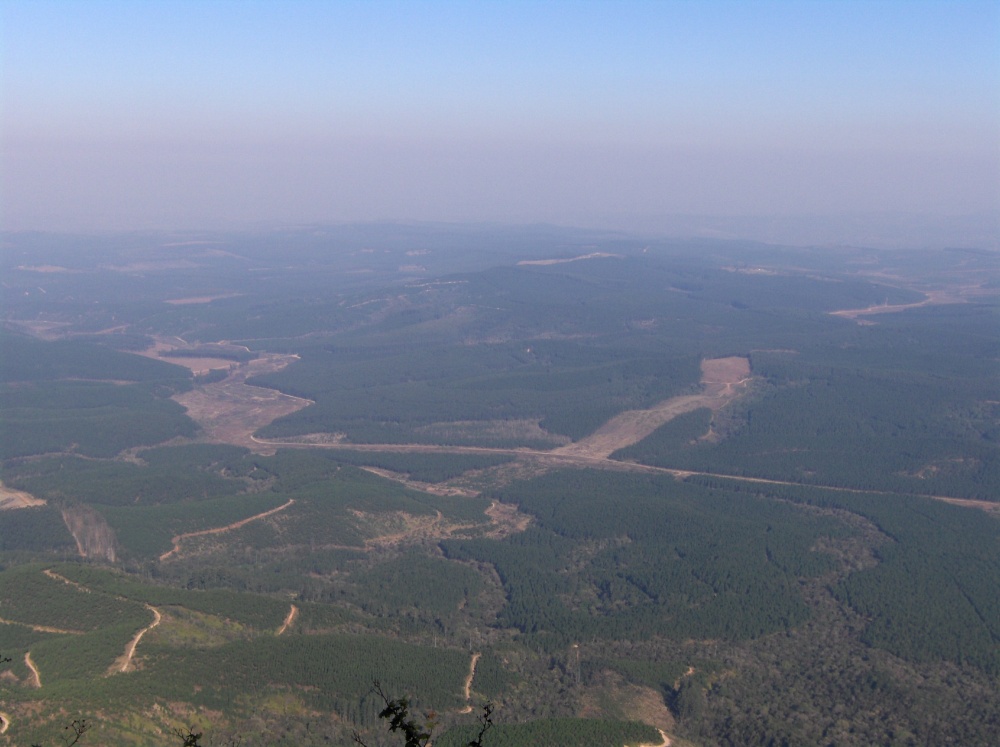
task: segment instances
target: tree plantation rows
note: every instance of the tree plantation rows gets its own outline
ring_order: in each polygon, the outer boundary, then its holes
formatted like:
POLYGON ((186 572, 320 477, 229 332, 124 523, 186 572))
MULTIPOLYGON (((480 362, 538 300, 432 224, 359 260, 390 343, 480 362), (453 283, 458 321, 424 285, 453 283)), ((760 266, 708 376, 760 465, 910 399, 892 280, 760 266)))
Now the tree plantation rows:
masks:
POLYGON ((548 227, 507 229, 399 225, 195 236, 215 248, 153 233, 122 237, 8 236, 0 260, 6 286, 0 302, 0 481, 0 618, 0 699, 12 747, 55 743, 74 718, 94 722, 79 744, 143 747, 170 743, 175 730, 204 734, 205 743, 262 747, 349 744, 356 729, 370 747, 400 744, 378 716, 385 707, 372 682, 434 722, 434 745, 468 745, 485 701, 495 706, 484 747, 660 744, 662 730, 678 745, 992 745, 1000 728, 1000 526, 991 505, 1000 497, 1000 262, 990 254, 811 250, 717 241, 658 241, 548 227), (581 441, 616 416, 692 395, 702 396, 644 438, 646 412, 625 416, 607 438, 611 459, 594 456, 581 441), (198 378, 180 364, 219 355, 234 368, 198 378), (280 418, 267 391, 268 387, 312 402, 280 418), (728 386, 705 360, 742 358, 728 386))

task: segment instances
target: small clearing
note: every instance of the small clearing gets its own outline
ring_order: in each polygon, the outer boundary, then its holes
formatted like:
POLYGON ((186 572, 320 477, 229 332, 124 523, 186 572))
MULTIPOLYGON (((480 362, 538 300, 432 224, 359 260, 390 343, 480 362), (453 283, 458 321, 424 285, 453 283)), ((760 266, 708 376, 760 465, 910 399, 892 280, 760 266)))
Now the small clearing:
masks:
POLYGON ((217 534, 240 528, 248 523, 268 517, 286 509, 296 502, 290 498, 286 503, 278 507, 224 526, 182 534, 172 538, 173 548, 159 556, 159 561, 165 561, 180 552, 180 544, 183 540, 194 537, 217 534))
POLYGON ((632 410, 621 413, 607 422, 586 438, 553 451, 554 455, 594 458, 607 458, 616 451, 641 441, 663 425, 680 415, 704 407, 717 410, 734 399, 745 390, 744 384, 750 379, 750 366, 748 358, 738 357, 703 360, 701 366, 701 393, 670 398, 647 410, 632 410))
POLYGON ((569 258, 559 258, 535 260, 520 260, 516 265, 528 265, 545 266, 599 258, 621 258, 621 255, 602 252, 592 252, 592 253, 569 258))
POLYGON ((239 293, 228 293, 222 294, 203 296, 168 299, 164 302, 171 305, 191 305, 206 304, 216 300, 232 298, 243 295, 239 293))
POLYGON ((952 504, 969 508, 974 508, 996 515, 1000 518, 1000 502, 971 499, 966 499, 942 496, 927 496, 937 500, 952 504))
POLYGON ((446 524, 443 515, 440 511, 436 511, 434 516, 417 516, 401 511, 378 514, 371 514, 356 510, 350 510, 358 519, 367 523, 378 533, 365 541, 364 550, 391 548, 422 541, 435 541, 445 539, 462 530, 473 528, 476 525, 466 524, 446 524), (400 530, 383 533, 392 524, 396 525, 390 528, 400 530))
POLYGON ((197 375, 204 374, 214 370, 225 370, 236 366, 236 361, 222 358, 202 357, 174 357, 162 355, 173 351, 189 349, 182 340, 180 344, 158 340, 153 346, 136 354, 150 358, 163 361, 187 368, 197 375))
POLYGON ((289 612, 282 624, 276 632, 276 636, 281 636, 295 620, 298 614, 298 607, 291 603, 289 612))
POLYGON ((696 670, 694 666, 689 665, 685 673, 677 678, 674 683, 673 688, 675 691, 679 689, 681 684, 682 680, 695 674, 696 670))
POLYGON ((45 505, 45 501, 41 499, 37 498, 26 492, 9 488, 3 485, 2 481, 0 481, 0 510, 9 510, 39 506, 45 505))
POLYGON ((493 501, 485 513, 491 520, 493 527, 484 535, 493 539, 502 539, 508 536, 525 531, 533 518, 529 515, 521 513, 517 505, 493 501))
POLYGON ((100 513, 92 507, 85 504, 79 504, 65 508, 61 512, 64 523, 75 541, 79 555, 84 558, 94 557, 113 562, 117 560, 115 547, 116 543, 114 532, 100 513))

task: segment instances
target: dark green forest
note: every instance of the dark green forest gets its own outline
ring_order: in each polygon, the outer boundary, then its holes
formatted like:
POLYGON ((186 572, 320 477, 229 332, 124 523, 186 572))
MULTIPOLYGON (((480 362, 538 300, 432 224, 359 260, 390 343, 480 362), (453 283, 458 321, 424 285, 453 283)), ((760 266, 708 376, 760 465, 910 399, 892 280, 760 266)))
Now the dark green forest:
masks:
POLYGON ((993 253, 799 249, 741 242, 652 240, 570 229, 372 225, 234 233, 109 236, 6 235, 0 258, 0 654, 0 710, 7 726, 0 743, 57 745, 66 725, 84 717, 92 725, 79 744, 164 745, 191 728, 209 743, 263 746, 349 744, 355 730, 373 747, 401 743, 386 730, 373 680, 434 723, 434 745, 468 745, 485 701, 495 708, 485 747, 660 744, 660 729, 678 745, 992 745, 1000 727, 1000 260, 993 253), (183 365, 201 357, 220 358, 230 367, 202 376, 183 365), (710 381, 712 359, 732 359, 731 380, 710 381), (275 391, 301 399, 281 410, 275 391))

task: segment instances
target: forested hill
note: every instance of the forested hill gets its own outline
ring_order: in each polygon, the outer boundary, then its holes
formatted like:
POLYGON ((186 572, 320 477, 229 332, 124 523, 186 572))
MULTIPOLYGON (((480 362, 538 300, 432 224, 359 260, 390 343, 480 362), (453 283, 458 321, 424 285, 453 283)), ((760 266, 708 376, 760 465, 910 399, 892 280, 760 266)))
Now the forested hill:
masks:
POLYGON ((51 744, 74 717, 95 723, 80 744, 160 745, 175 728, 195 727, 216 743, 317 745, 349 742, 355 728, 378 745, 381 703, 371 681, 437 715, 435 744, 467 744, 483 700, 497 705, 486 746, 659 743, 661 729, 677 744, 992 745, 1000 720, 1000 335, 1000 256, 988 253, 805 249, 739 242, 662 240, 546 227, 368 225, 264 231, 71 237, 8 233, 0 253, 4 290, 0 303, 0 628, 0 700, 10 745, 51 744))

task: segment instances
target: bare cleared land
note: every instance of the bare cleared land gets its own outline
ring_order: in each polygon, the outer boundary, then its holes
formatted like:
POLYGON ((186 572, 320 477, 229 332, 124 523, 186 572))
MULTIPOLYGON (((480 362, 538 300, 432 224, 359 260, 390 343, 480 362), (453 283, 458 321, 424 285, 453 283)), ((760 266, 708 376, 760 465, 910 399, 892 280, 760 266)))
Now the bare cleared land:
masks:
MULTIPOLYGON (((983 284, 973 282, 971 283, 956 283, 946 288, 919 290, 925 297, 922 301, 905 304, 878 304, 859 309, 848 309, 828 312, 832 315, 856 320, 860 317, 882 314, 899 312, 931 305, 959 304, 968 302, 973 298, 998 295, 996 289, 983 284)), ((902 279, 892 276, 883 276, 878 273, 869 273, 874 279, 880 280, 886 277, 891 280, 898 281, 902 279)), ((911 290, 917 290, 905 284, 900 285, 911 290)))
POLYGON ((0 481, 0 510, 10 510, 14 509, 45 505, 45 501, 41 499, 37 498, 26 492, 6 487, 0 481))
POLYGON ((187 368, 197 375, 202 375, 213 370, 223 370, 236 367, 236 362, 230 359, 207 357, 173 357, 162 354, 187 349, 187 345, 182 339, 175 343, 168 340, 158 339, 155 345, 137 354, 153 359, 163 361, 187 368))
MULTIPOLYGON (((203 429, 206 441, 244 446, 261 454, 273 454, 277 448, 312 448, 405 453, 497 454, 513 456, 522 461, 624 470, 666 473, 680 479, 695 475, 736 479, 751 483, 797 486, 795 482, 657 467, 613 460, 608 457, 615 451, 638 442, 677 416, 704 407, 717 411, 743 394, 751 375, 749 359, 737 356, 703 360, 701 366, 701 393, 669 398, 650 409, 627 411, 614 417, 589 436, 579 441, 549 451, 526 448, 502 448, 416 444, 353 444, 334 434, 320 434, 288 440, 258 439, 252 434, 277 418, 307 406, 312 402, 268 389, 247 385, 244 380, 252 374, 278 370, 295 358, 289 355, 270 355, 240 365, 225 381, 203 386, 174 398, 203 429)), ((1000 503, 933 495, 925 496, 957 505, 993 512, 1000 512, 1000 503)), ((815 486, 843 492, 878 492, 831 486, 815 486)), ((388 472, 371 469, 375 473, 395 479, 401 478, 388 472)), ((425 490, 426 486, 406 481, 412 487, 425 490)), ((451 494, 459 494, 458 490, 447 490, 451 494)))
POLYGON ((519 265, 530 265, 545 266, 572 262, 590 259, 612 257, 622 257, 620 255, 602 252, 594 252, 589 254, 568 258, 561 258, 534 260, 522 260, 517 263, 519 265))
POLYGON ((165 303, 172 305, 181 305, 206 304, 216 300, 237 297, 243 294, 235 293, 222 294, 194 297, 186 297, 166 300, 165 303))
POLYGON ((677 416, 704 407, 717 410, 738 396, 744 389, 743 385, 750 378, 750 365, 748 359, 740 357, 703 360, 701 366, 702 393, 670 398, 649 409, 627 411, 617 415, 584 439, 554 450, 553 454, 594 458, 606 458, 618 450, 637 443, 677 416))
MULTIPOLYGON (((203 429, 205 441, 219 443, 228 443, 247 447, 260 453, 273 453, 274 449, 252 438, 253 433, 276 419, 292 413, 309 405, 311 401, 285 394, 273 389, 247 385, 246 378, 279 370, 294 360, 296 356, 272 354, 238 365, 224 381, 198 387, 188 392, 177 395, 172 398, 187 409, 187 414, 203 429)), ((227 361, 227 366, 232 365, 233 361, 227 361)))

